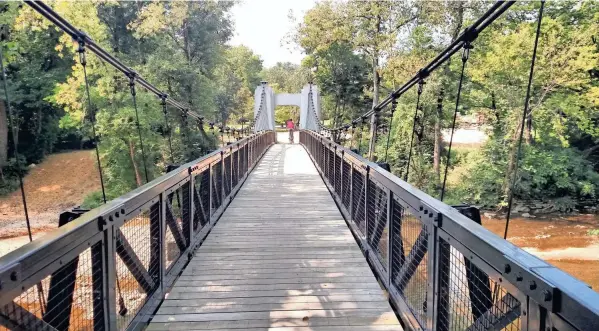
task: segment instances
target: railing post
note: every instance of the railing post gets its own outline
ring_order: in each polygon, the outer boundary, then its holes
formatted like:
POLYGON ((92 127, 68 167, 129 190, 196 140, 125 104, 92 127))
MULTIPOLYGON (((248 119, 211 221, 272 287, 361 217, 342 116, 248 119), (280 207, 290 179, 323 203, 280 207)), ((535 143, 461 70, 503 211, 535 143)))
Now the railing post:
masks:
POLYGON ((386 217, 387 227, 387 264, 386 268, 387 272, 387 286, 391 287, 392 268, 393 254, 393 240, 392 242, 393 237, 392 233, 393 205, 394 198, 393 197, 393 192, 390 190, 388 190, 387 199, 387 213, 386 217))
POLYGON ((342 206, 343 204, 343 200, 344 194, 343 196, 344 189, 343 184, 344 166, 343 168, 344 160, 344 152, 345 151, 341 150, 339 170, 340 174, 339 183, 340 183, 339 188, 339 192, 341 203, 342 206))
MULTIPOLYGON (((190 177, 188 184, 188 188, 187 192, 182 193, 188 195, 188 202, 187 206, 189 214, 188 221, 187 219, 188 225, 188 230, 186 236, 188 237, 186 241, 187 243, 187 247, 190 247, 193 238, 194 230, 195 208, 196 208, 195 203, 194 195, 195 191, 195 177, 192 172, 190 167, 188 172, 190 177)), ((198 221, 199 224, 199 218, 198 221)))
POLYGON ((354 218, 353 209, 353 177, 354 167, 353 163, 350 163, 349 183, 349 216, 351 221, 355 223, 354 218))
POLYGON ((432 303, 434 307, 426 307, 432 311, 433 317, 432 321, 434 330, 441 331, 448 331, 450 326, 440 320, 449 317, 449 289, 441 286, 442 284, 449 285, 450 260, 449 256, 450 250, 447 243, 442 243, 438 235, 437 226, 431 226, 431 235, 433 236, 434 250, 434 256, 428 258, 432 258, 434 261, 433 269, 430 271, 434 274, 428 276, 433 276, 433 289, 434 293, 432 303))
POLYGON ((160 229, 159 234, 159 245, 160 249, 159 260, 160 265, 159 270, 160 290, 163 295, 166 290, 165 278, 166 270, 166 257, 164 253, 162 253, 166 251, 166 242, 165 238, 166 234, 166 211, 167 207, 166 203, 167 197, 163 191, 159 196, 160 210, 160 221, 159 225, 160 229))
POLYGON ((221 151, 220 155, 221 157, 220 164, 221 162, 220 172, 219 177, 220 175, 220 181, 221 185, 220 189, 221 200, 220 198, 221 203, 221 207, 224 203, 224 201, 226 197, 225 190, 225 184, 226 186, 225 179, 225 174, 224 151, 221 151))
POLYGON ((237 145, 236 162, 236 171, 237 175, 236 177, 237 181, 236 186, 238 185, 241 177, 241 165, 240 167, 241 161, 241 155, 240 157, 241 148, 239 144, 237 145))
POLYGON ((104 280, 107 274, 105 254, 106 240, 102 240, 91 247, 91 260, 92 266, 100 266, 101 270, 100 272, 94 271, 92 275, 93 311, 93 331, 106 330, 108 326, 106 304, 106 284, 104 280))
POLYGON ((336 180, 337 170, 335 166, 337 156, 336 152, 337 148, 337 146, 333 146, 333 152, 332 167, 333 171, 332 178, 333 190, 335 193, 336 195, 336 180))
POLYGON ((369 177, 370 167, 368 166, 367 165, 366 170, 364 177, 364 222, 365 228, 364 232, 365 238, 365 243, 366 253, 370 252, 369 230, 368 204, 368 195, 370 192, 368 182, 369 184, 369 177))
POLYGON ((104 282, 104 300, 105 298, 104 307, 104 311, 107 330, 117 330, 117 314, 116 282, 117 273, 116 266, 116 248, 114 228, 113 223, 108 223, 104 231, 104 251, 105 257, 104 262, 106 266, 106 270, 104 282))
POLYGON ((207 220, 209 224, 212 223, 213 207, 213 183, 213 168, 212 163, 210 163, 207 170, 209 175, 208 186, 209 195, 208 220, 207 220))

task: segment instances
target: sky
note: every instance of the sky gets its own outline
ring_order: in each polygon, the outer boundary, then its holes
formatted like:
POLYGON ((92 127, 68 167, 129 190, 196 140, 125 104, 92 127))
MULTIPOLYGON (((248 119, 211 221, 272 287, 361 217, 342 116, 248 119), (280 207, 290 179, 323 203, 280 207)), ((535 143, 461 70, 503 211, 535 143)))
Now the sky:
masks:
POLYGON ((234 36, 230 42, 231 45, 246 45, 262 58, 264 67, 270 67, 279 62, 290 62, 299 64, 304 56, 300 50, 294 45, 285 45, 283 40, 287 34, 293 31, 297 23, 301 21, 306 11, 315 5, 316 0, 243 0, 242 4, 237 4, 232 11, 232 17, 235 24, 235 31, 234 36), (289 17, 290 10, 297 21, 293 22, 289 17))

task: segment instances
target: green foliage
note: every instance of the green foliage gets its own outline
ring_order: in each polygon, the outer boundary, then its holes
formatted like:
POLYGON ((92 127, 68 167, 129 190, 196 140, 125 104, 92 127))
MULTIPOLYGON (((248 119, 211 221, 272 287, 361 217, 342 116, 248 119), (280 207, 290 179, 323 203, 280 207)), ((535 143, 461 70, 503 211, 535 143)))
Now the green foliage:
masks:
MULTIPOLYGON (((263 80, 268 82, 269 86, 277 93, 299 93, 305 84, 307 84, 310 80, 310 70, 302 66, 287 62, 279 62, 274 66, 263 70, 261 74, 263 80)), ((299 108, 294 106, 278 106, 275 110, 275 122, 280 125, 284 124, 286 120, 292 118, 296 124, 299 122, 299 108)))
MULTIPOLYGON (((137 115, 134 108, 127 77, 88 52, 87 57, 87 72, 92 105, 89 109, 83 72, 73 41, 28 7, 10 3, 0 15, 0 23, 9 34, 9 41, 4 49, 8 69, 11 103, 18 117, 19 133, 19 152, 25 157, 23 164, 41 161, 45 155, 57 149, 93 148, 97 143, 102 166, 107 197, 112 199, 145 183, 145 170, 149 181, 162 174, 170 163, 182 164, 202 156, 217 147, 217 140, 192 118, 182 116, 181 111, 169 108, 165 115, 156 97, 137 85, 137 115), (91 118, 96 120, 95 130, 99 140, 93 141, 91 118), (144 161, 137 125, 138 116, 145 157, 144 161), (172 143, 172 155, 168 142, 170 136, 172 143)), ((225 45, 232 35, 232 24, 229 12, 234 3, 213 1, 191 2, 168 1, 158 2, 76 2, 58 1, 51 4, 54 10, 87 33, 90 37, 171 97, 186 104, 209 120, 219 122, 238 120, 251 114, 253 89, 259 84, 263 61, 245 46, 232 47, 225 45)), ((13 165, 3 166, 2 190, 8 192, 14 189, 13 165)), ((94 207, 102 203, 101 192, 94 192, 85 198, 83 206, 94 207)), ((13 158, 13 151, 9 147, 9 156, 13 158)))
POLYGON ((588 230, 587 233, 590 236, 599 236, 599 229, 590 229, 592 230, 588 230))
MULTIPOLYGON (((585 159, 580 152, 572 148, 565 148, 549 149, 539 146, 527 146, 524 151, 514 193, 516 199, 554 202, 557 210, 567 211, 575 206, 577 200, 594 199, 599 192, 599 174, 593 169, 593 165, 585 159)), ((506 163, 501 161, 507 159, 507 150, 490 142, 481 153, 471 153, 464 174, 456 188, 458 196, 465 202, 490 207, 505 204, 504 188, 505 172, 506 163)))
POLYGON ((21 156, 18 162, 16 158, 10 158, 4 167, 2 167, 0 175, 0 196, 8 194, 16 190, 19 186, 19 180, 18 182, 19 174, 24 175, 27 170, 24 164, 25 159, 21 156))
MULTIPOLYGON (((522 124, 522 115, 539 7, 539 3, 518 3, 477 37, 467 65, 458 113, 479 118, 476 128, 489 136, 485 142, 468 148, 454 144, 451 152, 445 199, 447 203, 471 203, 490 208, 504 207, 511 193, 518 200, 538 200, 553 203, 554 210, 569 211, 586 201, 598 201, 599 135, 599 46, 595 38, 599 33, 599 6, 593 1, 547 3, 543 20, 531 94, 530 114, 522 124), (522 155, 517 161, 517 144, 521 126, 525 128, 522 155), (510 185, 516 173, 514 192, 510 185)), ((397 3, 351 1, 345 2, 321 2, 309 11, 297 28, 294 41, 309 55, 303 65, 316 68, 315 77, 323 92, 323 106, 333 127, 370 108, 364 105, 369 97, 375 100, 378 82, 381 91, 391 91, 402 85, 444 48, 487 8, 489 4, 473 1, 411 2, 397 3), (347 73, 359 76, 345 76, 334 70, 360 56, 367 64, 366 68, 347 73), (364 74, 372 82, 356 84, 362 87, 338 99, 340 87, 350 86, 344 76, 360 82, 364 74), (363 99, 362 111, 358 102, 352 107, 339 107, 339 100, 363 99)), ((411 140, 413 145, 408 182, 435 197, 439 197, 447 158, 447 141, 441 141, 451 127, 461 66, 460 53, 427 77, 421 97, 415 128, 421 135, 412 138, 416 99, 416 87, 399 97, 390 130, 379 131, 373 157, 382 162, 386 155, 394 174, 403 177, 406 173, 411 140), (387 136, 391 142, 387 152, 387 136)), ((380 124, 387 126, 391 123, 388 108, 381 113, 380 124)), ((366 151, 367 137, 362 144, 362 152, 366 151)))
POLYGON ((325 98, 323 110, 326 117, 334 119, 334 126, 344 120, 346 121, 352 119, 364 110, 364 103, 363 94, 364 90, 369 83, 368 76, 370 69, 368 63, 363 56, 358 55, 353 52, 351 45, 345 42, 334 42, 326 48, 322 48, 304 60, 304 66, 317 68, 315 72, 315 81, 325 98))

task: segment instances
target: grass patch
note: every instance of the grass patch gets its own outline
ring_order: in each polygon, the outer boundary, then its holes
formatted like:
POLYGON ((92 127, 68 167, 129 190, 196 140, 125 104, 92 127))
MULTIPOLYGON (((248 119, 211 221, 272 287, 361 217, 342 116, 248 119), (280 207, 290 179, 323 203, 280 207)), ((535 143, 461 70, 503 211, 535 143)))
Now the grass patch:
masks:
POLYGON ((588 230, 587 233, 590 236, 599 236, 599 229, 590 229, 592 230, 588 230))

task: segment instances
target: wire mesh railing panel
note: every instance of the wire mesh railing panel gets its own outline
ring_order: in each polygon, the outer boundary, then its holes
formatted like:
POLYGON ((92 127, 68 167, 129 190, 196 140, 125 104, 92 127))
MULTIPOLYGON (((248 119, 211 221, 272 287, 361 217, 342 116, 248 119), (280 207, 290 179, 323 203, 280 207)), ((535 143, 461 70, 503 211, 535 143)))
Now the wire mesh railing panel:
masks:
POLYGON ((224 176, 223 180, 224 190, 224 195, 227 196, 230 194, 231 190, 231 155, 229 155, 224 158, 224 176))
POLYGON ((341 194, 342 181, 341 174, 341 157, 335 153, 333 154, 334 158, 334 188, 336 193, 340 196, 341 194))
POLYGON ((239 153, 240 152, 236 151, 232 153, 232 163, 231 182, 232 182, 231 186, 234 187, 237 185, 239 177, 238 178, 239 164, 239 153))
POLYGON ((115 237, 116 243, 116 293, 117 297, 116 308, 118 313, 117 320, 117 328, 124 331, 149 298, 159 287, 160 259, 161 250, 159 239, 160 235, 159 231, 160 209, 159 203, 155 203, 147 210, 127 221, 118 229, 115 237))
POLYGON ((247 161, 246 154, 246 147, 244 146, 239 149, 239 166, 238 181, 240 181, 244 176, 246 172, 247 163, 245 162, 247 161))
MULTIPOLYGON (((191 244, 200 239, 198 234, 202 228, 210 225, 212 202, 222 212, 224 168, 217 153, 200 160, 190 168, 173 169, 169 174, 157 180, 159 185, 147 190, 138 190, 109 203, 90 213, 74 211, 65 215, 65 224, 76 219, 76 227, 66 226, 54 230, 53 236, 47 236, 21 248, 22 254, 3 257, 3 269, 0 273, 1 285, 0 330, 94 330, 114 329, 123 330, 145 324, 161 298, 163 285, 167 291, 172 283, 171 273, 177 272, 191 244)), ((243 173, 250 165, 245 157, 249 151, 246 144, 235 152, 228 162, 230 178, 239 182, 243 173)), ((254 145, 257 158, 273 140, 273 135, 263 134, 248 142, 254 145)))
POLYGON ((367 205, 366 215, 367 217, 368 234, 367 236, 369 245, 375 250, 380 261, 384 268, 387 268, 388 254, 388 235, 387 212, 387 193, 383 187, 375 181, 370 178, 368 182, 367 205))
POLYGON ((333 150, 327 149, 328 150, 327 161, 327 173, 326 175, 329 181, 330 185, 334 186, 335 180, 335 173, 334 168, 335 170, 334 163, 335 153, 333 150))
POLYGON ((99 242, 81 253, 42 281, 26 290, 11 302, 0 308, 0 330, 104 330, 102 286, 103 279, 102 266, 102 243, 99 242))
POLYGON ((426 325, 426 318, 427 306, 433 306, 428 304, 427 300, 428 272, 427 266, 428 260, 428 244, 429 232, 426 227, 419 218, 410 213, 407 209, 403 208, 399 201, 394 197, 391 208, 392 213, 391 218, 391 239, 392 261, 390 262, 391 274, 391 282, 395 287, 403 298, 421 326, 426 325))
POLYGON ((194 192, 192 192, 194 199, 194 209, 193 228, 194 232, 200 231, 210 220, 211 213, 210 212, 210 168, 206 165, 194 179, 194 192))
POLYGON ((347 161, 343 160, 342 163, 342 202, 346 209, 350 211, 351 185, 351 164, 347 161))
POLYGON ((189 229, 188 225, 189 213, 189 193, 188 195, 189 182, 185 184, 168 195, 166 201, 166 220, 165 218, 166 227, 165 244, 166 264, 167 270, 171 267, 172 263, 176 261, 188 245, 189 239, 189 229))
POLYGON ((325 169, 326 152, 327 150, 324 146, 319 144, 318 147, 319 145, 318 151, 319 149, 319 157, 320 161, 319 165, 320 169, 325 169))
POLYGON ((219 161, 212 163, 212 196, 211 194, 212 200, 212 206, 213 212, 221 206, 222 202, 222 163, 219 161))
POLYGON ((460 252, 446 241, 439 237, 439 279, 438 320, 438 330, 504 330, 515 331, 520 330, 521 302, 498 283, 492 281, 487 274, 471 262, 460 252))
POLYGON ((365 205, 365 175, 356 169, 354 168, 352 176, 352 219, 364 236, 366 232, 365 205))

